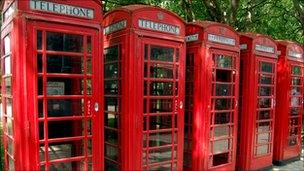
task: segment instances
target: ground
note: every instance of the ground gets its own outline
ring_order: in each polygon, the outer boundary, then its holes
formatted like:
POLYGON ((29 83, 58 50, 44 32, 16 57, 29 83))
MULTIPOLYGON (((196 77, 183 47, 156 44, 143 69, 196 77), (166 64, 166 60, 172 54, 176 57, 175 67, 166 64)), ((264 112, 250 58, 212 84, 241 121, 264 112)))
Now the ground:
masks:
POLYGON ((304 149, 302 149, 301 159, 298 161, 293 162, 288 164, 284 166, 275 166, 273 167, 273 171, 304 171, 304 149))

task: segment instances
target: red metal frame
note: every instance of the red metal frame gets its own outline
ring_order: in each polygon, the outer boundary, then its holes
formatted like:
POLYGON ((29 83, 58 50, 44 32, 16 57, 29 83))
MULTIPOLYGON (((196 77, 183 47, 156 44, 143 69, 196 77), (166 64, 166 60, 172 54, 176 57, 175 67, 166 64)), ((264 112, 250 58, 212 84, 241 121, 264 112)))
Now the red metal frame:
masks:
POLYGON ((303 101, 303 57, 303 50, 301 46, 295 43, 287 41, 277 41, 278 49, 280 53, 277 68, 278 68, 277 87, 276 119, 275 120, 274 148, 273 160, 275 164, 285 164, 286 162, 299 159, 301 151, 301 133, 302 123, 303 101), (280 91, 282 90, 288 90, 286 91, 280 91))
POLYGON ((244 170, 257 170, 272 167, 274 122, 275 106, 276 74, 277 54, 277 49, 275 41, 268 36, 252 34, 253 33, 245 33, 247 34, 242 34, 240 39, 242 48, 241 55, 241 68, 240 99, 239 127, 238 138, 237 169, 244 170))
POLYGON ((188 79, 186 83, 185 122, 185 129, 184 170, 232 170, 235 168, 237 125, 239 78, 239 36, 233 28, 223 24, 205 21, 203 22, 189 23, 186 28, 187 42, 187 57, 186 62, 188 79))
POLYGON ((103 91, 102 62, 102 56, 100 43, 102 39, 102 30, 100 24, 102 19, 100 2, 94 0, 83 3, 79 1, 65 1, 55 0, 42 2, 48 2, 90 9, 94 11, 94 18, 88 19, 30 9, 30 0, 25 1, 4 1, 3 13, 4 19, 2 27, 1 36, 2 43, 8 33, 11 37, 11 43, 2 44, 2 56, 1 60, 2 78, 12 78, 10 87, 5 88, 6 81, 2 81, 2 86, 4 117, 4 126, 8 125, 6 121, 9 114, 13 116, 13 134, 9 136, 6 128, 5 131, 4 142, 7 153, 9 144, 13 149, 10 156, 6 155, 5 160, 6 170, 53 170, 56 164, 61 165, 58 169, 64 166, 68 169, 80 170, 103 169, 103 132, 98 129, 103 122, 101 115, 103 111, 103 101, 102 97, 103 91), (7 112, 6 99, 12 99, 12 113, 7 112), (9 45, 11 53, 5 54, 3 49, 4 45, 9 45), (11 74, 6 71, 7 63, 11 63, 11 74), (7 93, 8 88, 11 88, 12 96, 7 93), (13 157, 14 163, 9 162, 9 158, 13 157), (96 108, 99 102, 99 110, 94 110, 94 105, 96 108), (64 44, 66 40, 74 43, 64 44), (12 138, 13 142, 9 142, 8 137, 12 138), (11 55, 11 60, 5 60, 11 55), (57 38, 54 42, 51 38, 57 38))
POLYGON ((184 80, 185 76, 183 72, 184 68, 184 60, 185 50, 184 35, 185 29, 184 23, 181 18, 169 11, 155 7, 140 5, 131 5, 119 8, 106 14, 104 18, 105 34, 104 40, 105 56, 105 142, 105 170, 161 170, 165 169, 172 170, 181 170, 183 158, 183 118, 184 80), (163 24, 169 26, 180 28, 178 32, 171 32, 160 27, 156 27, 152 28, 145 24, 146 28, 139 28, 139 20, 144 20, 159 26, 163 24), (109 82, 118 80, 121 82, 109 82), (112 76, 111 73, 117 73, 112 76))

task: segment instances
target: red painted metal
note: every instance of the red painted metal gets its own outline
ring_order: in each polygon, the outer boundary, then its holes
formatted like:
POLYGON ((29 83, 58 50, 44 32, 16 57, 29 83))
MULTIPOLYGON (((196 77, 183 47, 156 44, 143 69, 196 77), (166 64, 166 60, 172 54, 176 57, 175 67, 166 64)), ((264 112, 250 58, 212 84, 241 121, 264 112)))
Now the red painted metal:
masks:
POLYGON ((301 151, 301 133, 302 123, 303 101, 303 50, 301 46, 295 43, 287 41, 277 41, 278 50, 280 53, 277 68, 278 68, 277 79, 277 92, 276 115, 275 124, 274 145, 274 149, 273 160, 275 164, 283 164, 289 161, 299 159, 301 151))
POLYGON ((183 152, 183 138, 184 116, 183 106, 184 96, 184 68, 185 44, 184 37, 185 28, 183 20, 173 13, 160 8, 142 5, 132 5, 119 8, 112 11, 105 15, 103 24, 105 28, 104 46, 105 50, 105 153, 105 170, 178 170, 182 170, 183 152))
POLYGON ((187 44, 187 53, 186 62, 188 78, 186 82, 185 122, 185 127, 184 170, 234 170, 235 167, 236 149, 237 124, 239 80, 239 36, 233 28, 223 24, 211 22, 197 22, 195 23, 190 23, 186 26, 187 44))
POLYGON ((241 34, 240 40, 241 44, 241 64, 240 101, 238 139, 237 169, 244 170, 258 170, 270 167, 272 166, 273 146, 273 138, 275 110, 276 71, 277 57, 277 47, 275 41, 271 38, 267 36, 254 34, 251 33, 241 34))
POLYGON ((87 170, 103 168, 103 132, 99 128, 103 123, 103 97, 103 73, 102 69, 103 64, 101 51, 102 33, 101 24, 102 18, 100 1, 94 0, 84 2, 67 0, 34 1, 42 4, 42 10, 30 10, 30 3, 35 2, 28 0, 22 1, 3 1, 3 23, 1 31, 1 46, 2 90, 3 121, 5 129, 4 141, 5 147, 5 170, 12 170, 87 170), (63 6, 49 4, 49 3, 73 6, 77 8, 86 8, 94 11, 94 17, 90 19, 57 13, 63 6), (99 104, 99 110, 94 110, 94 103, 99 104), (50 13, 50 9, 55 10, 50 13))

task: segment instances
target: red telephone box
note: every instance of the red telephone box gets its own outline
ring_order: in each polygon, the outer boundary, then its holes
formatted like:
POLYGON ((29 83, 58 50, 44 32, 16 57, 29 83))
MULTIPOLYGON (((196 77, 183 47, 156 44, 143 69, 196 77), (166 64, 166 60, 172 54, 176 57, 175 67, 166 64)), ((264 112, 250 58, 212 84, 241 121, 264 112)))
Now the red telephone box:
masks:
POLYGON ((102 61, 101 43, 102 35, 101 23, 102 18, 100 1, 90 0, 85 2, 69 0, 4 0, 2 14, 3 24, 1 30, 1 57, 2 79, 2 96, 5 156, 5 170, 87 170, 103 168, 103 143, 102 138, 103 134, 99 127, 103 128, 102 107, 103 102, 102 61))
POLYGON ((237 161, 237 169, 242 170, 260 170, 272 167, 273 147, 274 122, 275 108, 276 73, 277 55, 277 49, 276 42, 271 38, 267 36, 254 34, 251 33, 241 34, 240 40, 241 44, 241 73, 242 71, 240 82, 240 98, 238 138, 237 161))
POLYGON ((239 35, 234 29, 226 25, 212 22, 205 21, 201 22, 189 23, 186 27, 187 54, 186 61, 186 71, 187 69, 185 112, 184 166, 184 170, 234 170, 235 166, 237 133, 237 124, 239 80, 239 35))
POLYGON ((303 50, 301 46, 295 43, 287 41, 277 41, 278 50, 279 54, 279 58, 277 66, 277 92, 276 114, 275 121, 274 144, 274 149, 273 160, 274 164, 282 165, 289 161, 297 160, 300 158, 301 148, 301 136, 303 104, 303 59, 303 50))
POLYGON ((183 109, 184 87, 184 66, 185 44, 184 37, 185 28, 183 20, 172 12, 156 7, 141 5, 131 5, 116 9, 106 14, 104 18, 104 42, 104 60, 105 108, 105 125, 104 129, 105 133, 105 170, 181 170, 183 158, 183 132, 184 118, 183 109))

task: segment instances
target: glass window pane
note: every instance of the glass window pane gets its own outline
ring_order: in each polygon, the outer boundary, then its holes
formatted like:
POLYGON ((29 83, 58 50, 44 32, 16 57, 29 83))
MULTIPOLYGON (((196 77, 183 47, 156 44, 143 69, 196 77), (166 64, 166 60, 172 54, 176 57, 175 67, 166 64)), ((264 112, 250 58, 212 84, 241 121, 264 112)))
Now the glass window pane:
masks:
POLYGON ((215 113, 214 124, 226 124, 230 122, 230 113, 226 113, 228 112, 224 113, 215 113))
POLYGON ((160 146, 169 145, 174 143, 172 139, 172 132, 161 132, 157 133, 153 133, 149 134, 149 147, 153 147, 160 146))
POLYGON ((289 123, 290 126, 298 126, 299 124, 299 118, 297 117, 295 118, 290 118, 289 123))
POLYGON ((259 90, 259 95, 262 96, 271 96, 272 94, 272 88, 270 87, 260 87, 259 90))
POLYGON ((231 96, 232 94, 232 87, 231 85, 223 84, 216 84, 216 96, 231 96))
POLYGON ((151 45, 151 53, 150 60, 165 61, 169 62, 173 62, 174 50, 174 48, 172 48, 157 46, 151 45))
POLYGON ((119 76, 118 63, 110 63, 112 64, 107 64, 103 67, 105 67, 105 78, 118 78, 119 76))
POLYGON ((292 137, 288 139, 288 145, 290 146, 294 146, 298 144, 298 140, 297 137, 292 137))
POLYGON ((260 82, 258 83, 263 84, 273 84, 273 81, 271 76, 267 76, 262 74, 260 76, 260 82))
POLYGON ((11 56, 8 56, 4 58, 4 66, 5 64, 4 69, 4 73, 5 75, 12 74, 11 67, 11 56))
POLYGON ((105 128, 105 142, 116 145, 118 145, 118 132, 115 130, 105 128))
POLYGON ((258 102, 259 100, 259 105, 258 103, 259 107, 260 108, 271 108, 272 104, 271 106, 272 102, 271 104, 271 98, 259 98, 258 102))
POLYGON ((227 151, 231 149, 232 145, 231 143, 232 141, 228 139, 226 139, 222 140, 214 141, 213 148, 213 153, 222 153, 227 151))
POLYGON ((151 82, 150 85, 150 95, 155 96, 169 96, 173 95, 173 82, 151 82))
POLYGON ((295 116, 300 114, 300 108, 294 107, 293 106, 290 110, 290 115, 295 116))
POLYGON ((301 67, 299 66, 292 66, 292 74, 295 75, 301 75, 302 74, 301 67))
POLYGON ((41 50, 42 48, 42 31, 37 31, 37 50, 41 50))
POLYGON ((12 77, 7 77, 4 79, 5 83, 5 94, 8 95, 13 95, 11 94, 12 92, 12 77))
POLYGON ((13 118, 13 106, 12 99, 10 98, 6 98, 6 115, 9 117, 13 118))
POLYGON ((85 155, 84 154, 84 142, 81 140, 78 141, 68 142, 57 144, 49 144, 48 149, 48 154, 49 160, 51 160, 67 158, 81 156, 85 155))
POLYGON ((215 102, 215 110, 228 110, 232 108, 231 99, 216 99, 215 102))
POLYGON ((150 124, 148 125, 150 125, 149 129, 152 130, 169 129, 173 127, 173 116, 171 115, 166 115, 162 116, 150 116, 149 118, 150 124))
POLYGON ((106 62, 117 61, 119 59, 118 56, 119 55, 118 52, 119 48, 118 50, 119 46, 117 45, 110 47, 105 49, 104 52, 105 63, 106 62))
POLYGON ((108 113, 105 113, 105 126, 113 128, 118 128, 118 117, 120 116, 108 113))
POLYGON ((105 170, 110 171, 119 171, 119 168, 117 164, 109 160, 105 159, 105 170))
POLYGON ((301 95, 301 89, 303 88, 299 87, 292 87, 291 94, 292 95, 294 96, 301 95))
POLYGON ((273 64, 272 63, 262 62, 260 63, 261 67, 261 71, 264 72, 269 73, 273 73, 273 64))
POLYGON ((9 118, 7 118, 6 121, 7 130, 7 134, 12 137, 14 137, 14 133, 13 120, 9 118))
POLYGON ((92 50, 92 43, 91 36, 87 36, 87 53, 91 54, 92 50))
POLYGON ((49 169, 47 170, 54 171, 63 171, 78 170, 83 170, 85 169, 81 167, 83 167, 82 161, 71 161, 73 162, 62 163, 58 163, 50 164, 49 169))
POLYGON ((86 68, 87 66, 87 72, 86 70, 87 74, 92 74, 92 59, 91 58, 87 58, 87 64, 86 68))
POLYGON ((50 73, 65 73, 78 74, 82 74, 83 72, 83 58, 81 57, 72 56, 56 55, 47 55, 47 72, 50 73))
POLYGON ((291 106, 294 107, 300 107, 301 105, 301 98, 297 97, 292 97, 291 100, 291 106))
POLYGON ((67 34, 55 32, 47 32, 47 50, 59 51, 76 52, 83 52, 83 36, 79 35, 71 34, 67 34))
POLYGON ((300 78, 292 78, 292 85, 301 85, 301 81, 302 82, 300 78))
POLYGON ((79 99, 68 99, 64 100, 48 100, 47 103, 47 107, 48 117, 56 117, 73 116, 83 116, 84 112, 84 107, 83 100, 79 99))
POLYGON ((220 55, 216 55, 216 67, 223 68, 233 68, 233 61, 231 56, 220 55))
POLYGON ((105 88, 105 94, 110 95, 117 95, 119 90, 118 91, 119 81, 117 80, 108 80, 110 81, 106 81, 104 82, 105 86, 104 84, 105 88))
POLYGON ((119 110, 119 105, 118 100, 119 99, 115 98, 106 97, 105 100, 105 111, 116 112, 120 111, 119 110))
POLYGON ((257 134, 257 143, 260 144, 268 143, 270 140, 270 133, 263 133, 261 134, 257 134))
POLYGON ((54 121, 48 123, 48 137, 49 139, 54 138, 74 137, 83 135, 83 125, 82 121, 54 121))
POLYGON ((37 67, 38 73, 42 73, 43 64, 42 55, 42 54, 37 54, 37 67))
POLYGON ((115 147, 105 144, 105 157, 107 157, 113 160, 117 161, 118 159, 118 154, 119 156, 118 150, 118 149, 119 148, 115 147))
POLYGON ((258 120, 270 119, 270 111, 266 110, 268 111, 259 111, 258 114, 258 120))
POLYGON ((214 137, 216 137, 229 136, 230 128, 229 126, 215 126, 214 129, 214 137))
POLYGON ((268 154, 269 148, 269 146, 267 145, 261 145, 263 146, 258 146, 257 149, 256 155, 261 155, 268 154))
POLYGON ((45 146, 44 145, 40 145, 39 148, 39 158, 41 162, 44 161, 45 161, 45 146))
POLYGON ((169 112, 173 112, 173 100, 171 99, 151 99, 150 102, 150 113, 154 113, 169 112))
POLYGON ((166 78, 173 79, 173 65, 169 65, 157 64, 152 64, 150 68, 150 77, 153 78, 166 78))
POLYGON ((231 160, 229 156, 230 156, 229 153, 230 152, 225 152, 227 153, 222 153, 214 155, 213 156, 212 165, 215 166, 221 165, 227 163, 231 160))
POLYGON ((12 139, 8 137, 7 138, 7 152, 12 156, 14 156, 14 143, 12 139))
POLYGON ((217 69, 216 72, 216 81, 219 82, 232 82, 232 71, 227 70, 223 70, 217 69))
MULTIPOLYGON (((163 148, 159 149, 149 150, 149 163, 154 163, 168 161, 172 160, 172 148, 163 148)), ((161 168, 169 168, 171 167, 171 163, 169 166, 163 165, 162 164, 161 168)))
POLYGON ((260 124, 259 122, 257 126, 258 132, 263 132, 270 131, 270 125, 271 127, 270 122, 260 122, 260 124))
POLYGON ((11 44, 10 35, 9 35, 5 37, 4 40, 4 55, 6 55, 10 53, 11 51, 11 44))

